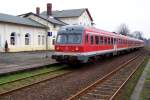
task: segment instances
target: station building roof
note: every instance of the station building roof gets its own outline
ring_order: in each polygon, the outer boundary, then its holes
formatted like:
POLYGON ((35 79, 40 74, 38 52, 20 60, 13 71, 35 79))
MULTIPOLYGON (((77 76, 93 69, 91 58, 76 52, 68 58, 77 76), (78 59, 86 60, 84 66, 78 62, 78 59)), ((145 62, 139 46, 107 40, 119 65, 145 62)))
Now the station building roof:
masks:
POLYGON ((6 14, 0 13, 0 22, 6 23, 19 24, 28 26, 37 27, 45 28, 45 26, 37 22, 27 18, 24 18, 17 16, 10 15, 6 14))

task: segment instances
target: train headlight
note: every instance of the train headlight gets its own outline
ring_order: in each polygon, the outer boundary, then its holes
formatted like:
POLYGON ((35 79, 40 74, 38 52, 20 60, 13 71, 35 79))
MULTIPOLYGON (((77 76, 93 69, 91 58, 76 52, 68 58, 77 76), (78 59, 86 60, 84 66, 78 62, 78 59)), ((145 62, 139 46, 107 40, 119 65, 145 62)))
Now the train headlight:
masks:
POLYGON ((74 49, 77 51, 80 49, 77 47, 74 49))
POLYGON ((59 50, 59 47, 57 47, 56 50, 59 50))

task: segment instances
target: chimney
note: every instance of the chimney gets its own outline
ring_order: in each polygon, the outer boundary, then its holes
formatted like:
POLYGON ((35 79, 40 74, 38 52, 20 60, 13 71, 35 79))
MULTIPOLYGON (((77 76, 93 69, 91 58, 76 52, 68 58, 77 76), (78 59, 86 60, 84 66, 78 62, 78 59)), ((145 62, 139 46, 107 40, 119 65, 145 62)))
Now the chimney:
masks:
POLYGON ((52 5, 53 4, 49 3, 47 5, 47 16, 51 16, 52 14, 52 5))
POLYGON ((40 8, 38 7, 36 7, 36 14, 39 15, 40 13, 40 8))

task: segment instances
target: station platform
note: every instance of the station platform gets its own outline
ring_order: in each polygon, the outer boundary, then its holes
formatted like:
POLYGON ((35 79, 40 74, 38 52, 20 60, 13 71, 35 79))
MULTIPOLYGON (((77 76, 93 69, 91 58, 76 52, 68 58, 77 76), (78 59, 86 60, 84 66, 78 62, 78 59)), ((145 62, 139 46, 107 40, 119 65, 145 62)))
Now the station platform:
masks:
POLYGON ((140 78, 138 81, 138 82, 134 90, 132 95, 131 96, 130 100, 150 100, 150 94, 149 96, 150 92, 150 58, 140 78))
POLYGON ((53 52, 43 51, 39 51, 41 52, 27 52, 11 53, 0 53, 0 75, 2 75, 12 73, 19 71, 29 70, 32 69, 41 67, 52 64, 56 64, 57 62, 55 60, 51 59, 51 54, 52 56, 53 52), (47 59, 46 57, 47 55, 47 59))

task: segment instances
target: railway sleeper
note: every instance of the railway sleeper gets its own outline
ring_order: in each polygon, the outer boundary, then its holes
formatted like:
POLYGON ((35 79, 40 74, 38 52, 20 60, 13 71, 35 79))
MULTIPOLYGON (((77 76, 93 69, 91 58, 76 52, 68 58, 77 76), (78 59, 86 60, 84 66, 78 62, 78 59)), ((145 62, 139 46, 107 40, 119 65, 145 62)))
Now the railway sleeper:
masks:
POLYGON ((125 80, 121 79, 123 80, 118 80, 117 81, 115 80, 109 81, 105 84, 116 84, 116 83, 120 84, 125 80))
POLYGON ((103 91, 99 90, 101 91, 93 92, 94 91, 90 92, 90 93, 102 95, 113 95, 113 92, 107 91, 103 91))
POLYGON ((101 86, 105 85, 106 86, 117 86, 121 84, 123 84, 121 83, 125 80, 121 81, 108 81, 102 84, 101 86))
POLYGON ((112 92, 116 91, 116 89, 109 87, 99 87, 95 88, 101 91, 112 91, 112 92))
MULTIPOLYGON (((92 99, 96 100, 100 100, 100 99, 99 99, 87 96, 83 96, 77 100, 94 100, 92 99)), ((101 99, 102 100, 106 100, 105 99, 101 99)))
POLYGON ((84 96, 84 97, 88 97, 89 100, 102 99, 106 99, 110 97, 110 95, 104 94, 105 95, 99 94, 89 93, 85 95, 84 96))
POLYGON ((87 93, 101 94, 102 95, 108 94, 109 95, 113 94, 113 92, 104 91, 98 90, 97 91, 93 90, 93 91, 87 93))

